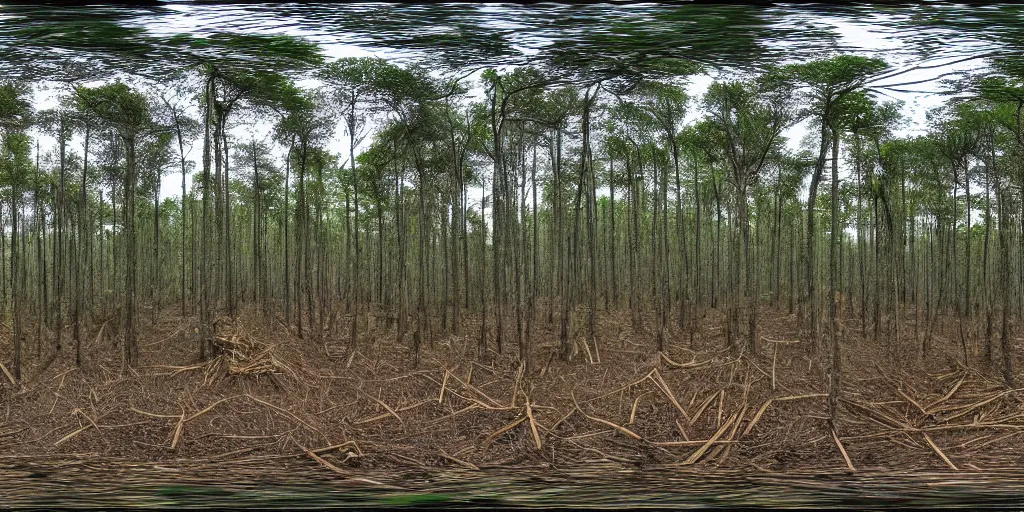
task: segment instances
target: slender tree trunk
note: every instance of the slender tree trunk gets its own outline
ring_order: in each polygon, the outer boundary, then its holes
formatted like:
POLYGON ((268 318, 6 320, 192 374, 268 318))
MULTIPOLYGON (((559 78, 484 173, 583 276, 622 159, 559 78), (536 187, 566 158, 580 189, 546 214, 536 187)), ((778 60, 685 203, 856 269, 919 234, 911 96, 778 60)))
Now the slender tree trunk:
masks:
MULTIPOLYGON (((984 291, 986 320, 984 357, 987 364, 994 364, 993 315, 993 293, 990 278, 990 246, 992 222, 991 195, 991 185, 992 177, 995 172, 996 159, 995 152, 995 142, 989 139, 990 156, 985 175, 985 236, 983 248, 983 274, 982 278, 984 291)), ((1004 226, 1000 225, 998 229, 1003 230, 1004 226)))
POLYGON ((122 372, 137 363, 138 353, 136 338, 135 316, 136 310, 136 262, 137 258, 135 224, 135 211, 136 169, 135 140, 126 138, 125 142, 127 161, 124 184, 125 246, 125 298, 123 360, 122 372))
MULTIPOLYGON (((609 244, 610 268, 611 302, 617 308, 619 303, 618 283, 617 279, 618 273, 616 265, 616 254, 617 250, 615 216, 616 211, 615 194, 615 187, 614 158, 610 158, 609 163, 610 212, 610 240, 609 244)), ((534 201, 536 204, 536 189, 534 189, 534 201)), ((534 221, 536 225, 536 211, 534 221)))
POLYGON ((480 288, 481 320, 481 327, 478 348, 478 358, 482 361, 488 360, 487 331, 487 313, 486 270, 486 218, 485 214, 486 204, 486 187, 481 187, 481 204, 480 208, 481 220, 480 254, 481 264, 480 280, 482 284, 480 288))
POLYGON ((284 320, 286 328, 291 326, 291 285, 290 280, 291 268, 291 264, 289 260, 289 248, 290 244, 288 214, 290 183, 290 175, 292 155, 294 148, 294 144, 290 144, 286 156, 285 168, 284 195, 284 207, 282 211, 283 238, 284 252, 282 275, 283 279, 284 307, 284 320))
POLYGON ((1010 227, 1008 215, 1004 206, 1007 198, 1005 189, 997 182, 997 204, 999 220, 1000 264, 1002 299, 1000 326, 1000 348, 1002 359, 1002 374, 1005 384, 1010 388, 1014 388, 1013 351, 1011 338, 1009 316, 1012 309, 1011 297, 1010 271, 1009 236, 1010 227))
POLYGON ((817 199, 818 189, 825 166, 826 154, 830 141, 828 122, 831 112, 827 106, 821 118, 821 139, 818 157, 810 183, 807 212, 807 247, 805 256, 806 260, 807 302, 810 318, 810 335, 813 349, 818 350, 820 343, 819 312, 819 304, 816 286, 817 281, 815 272, 816 252, 816 220, 815 207, 817 199))
POLYGON ((212 337, 212 320, 211 289, 212 271, 210 262, 211 226, 210 210, 211 190, 210 170, 211 164, 211 135, 213 112, 213 104, 215 97, 214 80, 211 70, 207 80, 205 94, 205 101, 202 185, 202 231, 200 277, 200 329, 199 352, 201 361, 206 358, 208 346, 212 337))
POLYGON ((235 291, 231 222, 231 204, 229 172, 229 149, 226 126, 227 110, 220 121, 223 152, 223 186, 224 222, 223 227, 224 249, 224 274, 229 315, 233 320, 236 315, 237 298, 235 291))
POLYGON ((21 256, 19 250, 19 235, 18 231, 19 223, 18 215, 20 194, 18 183, 12 183, 11 198, 12 229, 11 236, 11 267, 12 289, 11 297, 12 309, 12 335, 13 355, 12 372, 16 381, 21 382, 22 352, 23 339, 22 326, 23 317, 22 310, 22 282, 19 278, 22 267, 21 256))
POLYGON ((838 304, 837 292, 838 278, 837 256, 838 246, 841 240, 839 233, 839 189, 838 166, 839 144, 838 131, 832 126, 832 169, 831 192, 831 219, 829 261, 829 338, 829 367, 827 377, 829 423, 834 430, 836 426, 839 396, 841 392, 842 371, 841 364, 841 349, 839 337, 838 304))
POLYGON ((353 185, 353 196, 354 200, 353 221, 354 226, 353 237, 355 252, 352 262, 352 273, 349 278, 351 283, 352 295, 355 305, 355 310, 352 317, 349 336, 350 340, 350 351, 354 352, 358 345, 358 320, 361 304, 360 267, 361 253, 359 241, 359 178, 355 162, 354 149, 356 142, 356 137, 355 96, 352 97, 348 119, 348 125, 350 137, 349 152, 349 158, 351 166, 351 177, 353 185))
MULTIPOLYGON (((597 245, 596 236, 596 177, 593 167, 590 138, 590 119, 592 106, 596 100, 598 89, 593 92, 585 102, 583 120, 583 153, 582 157, 589 184, 588 191, 587 221, 590 268, 589 278, 590 282, 588 298, 589 302, 588 323, 588 342, 593 349, 597 361, 600 362, 599 349, 596 339, 597 279, 596 267, 597 263, 596 249, 597 245)), ((678 186, 678 170, 677 172, 677 188, 678 186)))
POLYGON ((84 298, 85 292, 82 266, 87 253, 82 249, 86 242, 89 218, 87 204, 87 184, 89 148, 91 136, 91 128, 87 123, 84 139, 83 166, 80 188, 78 228, 77 259, 75 266, 75 284, 76 288, 74 317, 73 322, 73 336, 75 344, 76 366, 81 366, 82 360, 81 356, 82 318, 84 311, 84 298))
POLYGON ((56 236, 55 242, 57 246, 54 255, 55 273, 54 277, 56 306, 56 320, 55 324, 56 338, 55 346, 58 353, 62 347, 64 325, 65 267, 66 263, 65 250, 64 230, 66 222, 67 211, 66 204, 66 153, 67 137, 65 133, 66 128, 62 119, 59 129, 59 181, 54 216, 56 236))

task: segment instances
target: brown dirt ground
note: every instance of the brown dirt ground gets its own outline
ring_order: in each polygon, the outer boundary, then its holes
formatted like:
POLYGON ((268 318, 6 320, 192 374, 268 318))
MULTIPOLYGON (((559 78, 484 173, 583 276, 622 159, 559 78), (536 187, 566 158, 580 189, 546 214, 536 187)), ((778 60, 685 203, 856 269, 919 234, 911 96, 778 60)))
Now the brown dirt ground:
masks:
MULTIPOLYGON (((122 377, 116 337, 92 331, 83 345, 85 364, 78 370, 69 344, 55 358, 51 348, 35 358, 34 342, 28 343, 24 385, 15 387, 0 373, 0 459, 32 459, 148 462, 171 468, 222 462, 264 464, 268 475, 290 465, 348 474, 404 469, 519 467, 567 469, 608 462, 626 467, 709 466, 726 470, 773 471, 844 470, 848 466, 827 424, 823 380, 818 360, 799 338, 796 317, 766 308, 761 312, 763 341, 757 354, 733 354, 723 349, 721 313, 709 311, 692 346, 687 335, 673 331, 664 357, 656 352, 651 334, 632 332, 627 311, 598 314, 599 362, 590 363, 582 350, 567 364, 554 357, 558 328, 539 315, 532 373, 520 376, 512 341, 486 365, 475 361, 478 318, 465 318, 462 336, 439 337, 424 346, 420 366, 411 370, 410 336, 398 344, 394 328, 363 328, 361 351, 351 356, 341 324, 320 341, 304 340, 251 311, 217 325, 224 353, 206 364, 197 361, 192 325, 169 312, 141 333, 141 365, 122 377)), ((993 470, 1024 465, 1022 390, 1008 390, 974 347, 970 368, 958 363, 959 343, 936 334, 933 355, 924 363, 907 348, 914 333, 910 319, 900 355, 860 335, 858 321, 849 321, 843 337, 845 376, 837 435, 856 470, 993 470)), ((4 328, 0 354, 11 354, 9 329, 4 328)))

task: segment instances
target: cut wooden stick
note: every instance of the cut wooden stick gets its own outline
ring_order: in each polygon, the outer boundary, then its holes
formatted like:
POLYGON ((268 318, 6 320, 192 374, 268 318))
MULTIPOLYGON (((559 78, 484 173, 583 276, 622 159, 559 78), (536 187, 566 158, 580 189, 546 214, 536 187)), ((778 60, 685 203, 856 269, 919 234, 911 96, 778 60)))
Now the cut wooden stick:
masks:
POLYGON ((600 395, 584 400, 583 403, 588 403, 619 393, 632 387, 643 383, 651 378, 655 370, 652 370, 643 377, 624 386, 600 395))
POLYGON ((772 403, 774 399, 768 399, 762 406, 755 414, 742 433, 741 437, 749 434, 765 412, 772 403))
POLYGON ((527 416, 520 416, 513 422, 499 429, 487 437, 481 445, 481 450, 486 451, 489 447, 498 437, 527 420, 527 416))
POLYGON ((521 384, 522 378, 525 372, 525 361, 521 361, 516 373, 515 380, 513 384, 512 395, 511 401, 509 407, 515 408, 518 395, 521 388, 521 384))
POLYGON ((727 440, 734 440, 737 432, 743 420, 748 409, 748 405, 744 404, 736 419, 733 423, 732 429, 731 429, 727 440))
POLYGON ((346 472, 340 468, 329 462, 303 446, 293 439, 293 441, 305 454, 324 467, 340 475, 349 476, 346 472))
MULTIPOLYGON (((689 416, 678 401, 673 393, 656 368, 651 373, 651 377, 657 387, 661 390, 688 422, 689 420, 689 416)), ((630 422, 632 424, 632 418, 630 422)))
POLYGON ((469 462, 455 457, 447 454, 444 450, 440 450, 440 454, 442 457, 468 469, 479 471, 480 469, 479 467, 469 462))
POLYGON ((552 425, 547 431, 546 435, 551 435, 553 431, 577 411, 576 407, 570 409, 567 413, 552 425))
POLYGON ((772 339, 761 335, 761 339, 764 341, 775 344, 790 344, 801 343, 801 340, 780 340, 772 339))
POLYGON ((629 419, 626 424, 631 425, 634 423, 637 409, 640 399, 651 392, 647 392, 637 396, 634 400, 632 405, 629 419))
POLYGON ((1008 390, 994 395, 984 400, 969 405, 965 407, 959 412, 950 416, 943 418, 944 421, 951 421, 966 415, 973 411, 990 403, 1000 398, 1013 392, 1015 390, 1008 390))
POLYGON ((691 465, 697 462, 704 454, 725 432, 737 418, 737 414, 735 412, 716 432, 709 440, 686 459, 683 463, 685 465, 691 465))
POLYGON ((191 415, 184 419, 184 423, 190 421, 209 412, 218 405, 229 400, 243 396, 244 395, 234 395, 236 396, 227 397, 216 401, 202 410, 195 413, 191 415))
POLYGON ((816 398, 827 397, 827 394, 821 393, 815 393, 813 394, 795 395, 776 398, 773 400, 778 401, 786 401, 802 399, 811 398, 816 398))
POLYGON ((696 413, 690 418, 689 423, 691 426, 694 425, 701 415, 711 402, 719 394, 716 392, 709 395, 701 404, 698 408, 696 413))
POLYGON ((690 441, 689 437, 680 421, 677 419, 675 423, 678 431, 683 439, 687 441, 690 441))
POLYGON ((688 369, 697 368, 709 364, 712 360, 708 360, 699 362, 695 360, 685 363, 680 363, 672 360, 663 352, 659 352, 660 359, 666 363, 670 367, 677 369, 688 369))
POLYGON ((771 388, 774 392, 776 388, 776 367, 778 348, 778 344, 773 344, 773 353, 771 375, 771 388))
POLYGON ((317 454, 324 453, 335 450, 351 446, 355 449, 357 455, 362 456, 363 454, 358 445, 355 441, 346 441, 346 442, 325 447, 313 450, 310 451, 317 454))
POLYGON ((58 446, 69 440, 73 438, 79 434, 90 428, 92 428, 92 424, 88 424, 83 426, 76 430, 68 434, 56 442, 54 443, 54 447, 58 446))
POLYGON ((716 445, 723 444, 735 444, 739 442, 734 440, 691 440, 687 441, 674 441, 652 442, 652 446, 667 447, 702 446, 706 444, 716 445))
POLYGON ((1008 434, 990 439, 976 446, 975 449, 979 449, 985 446, 998 442, 1002 441, 1010 437, 1016 436, 1024 433, 1021 429, 1017 431, 1008 433, 1008 434))
POLYGON ((926 408, 930 413, 934 413, 934 408, 944 402, 951 398, 964 382, 968 375, 965 371, 962 376, 946 394, 937 400, 929 404, 926 408))
POLYGON ((499 406, 489 405, 480 400, 474 398, 468 393, 461 393, 450 388, 449 387, 445 393, 456 396, 464 400, 471 402, 484 409, 495 411, 502 411, 513 410, 516 408, 505 406, 499 406))
POLYGON ((632 438, 638 440, 643 440, 643 438, 634 432, 626 428, 606 420, 588 415, 580 411, 586 418, 598 423, 605 425, 614 429, 619 432, 632 438))
POLYGON ((399 422, 399 423, 404 425, 404 422, 394 409, 381 400, 361 390, 356 390, 361 393, 386 409, 388 413, 395 417, 399 422))
POLYGON ((244 395, 245 396, 256 402, 266 406, 290 417, 311 430, 319 434, 327 440, 327 437, 323 432, 304 421, 294 414, 275 405, 255 397, 249 394, 244 395))
POLYGON ((717 414, 716 425, 720 426, 722 423, 722 418, 724 407, 724 403, 726 392, 724 388, 720 391, 720 395, 717 410, 717 414))
POLYGON ((531 431, 537 450, 542 450, 542 445, 541 440, 537 428, 537 426, 532 413, 532 409, 529 398, 527 396, 525 408, 531 431))
POLYGON ((488 402, 491 408, 500 408, 505 409, 505 406, 499 403, 488 395, 469 383, 472 376, 472 371, 475 366, 470 366, 469 374, 466 381, 463 381, 453 374, 450 374, 450 378, 454 379, 458 383, 462 385, 467 389, 474 392, 488 402))
POLYGON ((13 376, 5 366, 1 363, 0 364, 0 369, 7 378, 13 387, 17 385, 15 378, 13 376))
POLYGON ((445 369, 441 387, 440 394, 438 400, 439 404, 443 402, 445 391, 449 376, 449 372, 445 369))
POLYGON ((903 391, 901 387, 897 386, 897 390, 900 395, 910 403, 916 407, 923 415, 928 416, 930 413, 923 407, 913 398, 907 393, 903 391))
POLYGON ((101 326, 95 338, 93 343, 95 344, 99 343, 102 339, 106 325, 115 317, 111 317, 111 318, 104 322, 101 326))
POLYGON ((831 433, 832 437, 842 456, 848 468, 851 472, 855 472, 856 470, 844 446, 836 433, 835 429, 831 429, 831 433))
POLYGON ((175 427, 170 447, 171 451, 175 451, 180 440, 184 424, 186 420, 185 412, 183 412, 180 417, 180 418, 175 427))
MULTIPOLYGON (((735 440, 736 434, 743 420, 748 409, 748 405, 745 403, 737 418, 734 422, 725 441, 731 441, 735 440)), ((711 456, 712 458, 717 457, 720 452, 721 456, 718 460, 719 463, 724 462, 728 456, 732 447, 731 443, 724 445, 720 445, 715 448, 711 456)))
POLYGON ((939 457, 952 469, 956 471, 960 471, 959 470, 942 451, 934 442, 930 436, 926 433, 922 433, 925 440, 928 444, 939 457))

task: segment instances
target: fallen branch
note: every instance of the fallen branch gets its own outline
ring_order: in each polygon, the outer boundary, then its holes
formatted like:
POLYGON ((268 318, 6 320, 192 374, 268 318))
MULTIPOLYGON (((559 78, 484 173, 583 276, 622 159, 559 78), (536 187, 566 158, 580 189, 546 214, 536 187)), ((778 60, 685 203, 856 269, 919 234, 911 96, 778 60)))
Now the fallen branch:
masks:
POLYGON ((537 428, 537 426, 532 413, 532 409, 529 398, 527 396, 525 408, 527 417, 529 422, 532 435, 534 439, 537 450, 542 450, 542 445, 537 428))
POLYGON ((746 428, 741 435, 741 437, 745 436, 751 432, 754 427, 758 422, 764 413, 772 403, 775 399, 770 399, 765 402, 752 419, 748 424, 746 428))
POLYGON ((651 393, 650 391, 637 396, 634 400, 632 405, 629 419, 626 424, 630 425, 634 424, 635 420, 636 412, 641 398, 651 393))
POLYGON ((694 425, 699 418, 710 403, 715 397, 719 395, 719 392, 716 391, 708 396, 701 404, 698 408, 697 412, 689 420, 689 425, 694 425))
POLYGON ((606 420, 588 415, 580 411, 583 416, 590 420, 607 426, 612 428, 621 433, 637 440, 643 440, 643 438, 634 432, 626 428, 606 420))
POLYGON ((692 369, 701 367, 711 363, 711 360, 699 361, 694 360, 686 363, 680 363, 672 360, 663 352, 659 352, 660 359, 666 363, 669 366, 676 369, 692 369))
POLYGON ((73 438, 88 429, 93 427, 92 423, 87 425, 83 426, 76 430, 68 434, 56 442, 54 444, 54 448, 73 438))
POLYGON ((439 405, 443 400, 449 376, 449 372, 446 370, 444 370, 444 374, 441 386, 440 394, 438 400, 439 405))
POLYGON ((923 415, 928 416, 931 414, 914 399, 907 393, 903 391, 901 387, 897 386, 896 388, 899 394, 918 409, 923 415))
MULTIPOLYGON (((733 441, 748 409, 748 406, 745 402, 737 418, 734 422, 726 441, 733 441)), ((723 463, 728 456, 732 447, 731 443, 724 446, 724 454, 723 451, 723 446, 716 447, 711 457, 716 457, 718 453, 722 453, 719 463, 723 463)))
POLYGON ((761 339, 764 341, 775 344, 792 344, 801 343, 801 340, 780 340, 772 339, 761 335, 761 339))
MULTIPOLYGON (((363 419, 352 423, 354 425, 363 425, 395 416, 390 412, 386 412, 379 415, 363 419)), ((434 401, 429 399, 395 410, 395 412, 404 412, 418 407, 434 401)), ((469 407, 476 407, 475 404, 469 407)))
POLYGON ((834 428, 830 430, 832 437, 842 456, 848 468, 851 472, 855 472, 856 470, 846 450, 838 436, 834 428))
POLYGON ((553 433, 557 428, 559 426, 578 410, 576 407, 570 409, 568 413, 567 413, 553 424, 547 431, 547 435, 553 435, 553 433))
POLYGON ((952 469, 956 471, 960 471, 938 447, 927 433, 922 433, 925 440, 928 444, 941 459, 952 469))
POLYGON ((110 318, 103 323, 100 328, 97 335, 94 340, 93 344, 101 343, 103 334, 104 334, 105 328, 110 321, 114 319, 117 315, 110 318))
POLYGON ((730 417, 716 432, 708 441, 686 459, 683 463, 683 465, 691 465, 697 462, 712 445, 720 438, 736 419, 738 415, 734 412, 730 417))
POLYGON ((404 425, 404 421, 402 419, 395 410, 382 401, 365 392, 360 389, 357 389, 357 393, 358 392, 369 398, 377 403, 386 409, 389 414, 393 416, 398 420, 400 424, 404 425))
POLYGON ((935 411, 933 410, 935 407, 951 398, 955 392, 959 389, 964 382, 968 374, 964 372, 960 379, 954 385, 945 395, 928 405, 926 408, 929 414, 933 414, 935 411))
POLYGON ((442 449, 439 454, 444 458, 451 461, 456 463, 462 466, 475 471, 480 471, 479 467, 467 461, 457 458, 453 456, 449 455, 442 449))
POLYGON ((292 413, 275 405, 257 398, 249 394, 245 394, 245 396, 256 402, 271 408, 288 416, 299 422, 301 424, 321 435, 326 441, 327 437, 323 432, 304 421, 292 413))
MULTIPOLYGON (((349 476, 346 472, 340 468, 332 464, 303 446, 293 439, 291 440, 307 455, 319 464, 328 469, 340 475, 349 476)), ((357 478, 349 477, 350 480, 360 481, 380 486, 385 486, 399 488, 401 488, 396 486, 389 486, 381 482, 365 478, 357 478)))
POLYGON ((652 446, 667 447, 702 446, 706 444, 712 445, 729 444, 736 444, 740 442, 736 440, 716 440, 712 439, 710 440, 701 440, 679 441, 673 441, 651 442, 652 446))
POLYGON ((357 456, 363 456, 363 454, 357 443, 354 441, 346 441, 346 442, 325 447, 317 449, 311 450, 312 452, 317 454, 324 453, 335 450, 351 446, 355 449, 357 456))
MULTIPOLYGON (((463 386, 477 394, 483 398, 490 403, 493 408, 506 409, 503 405, 499 403, 486 394, 481 391, 476 387, 468 383, 463 381, 453 374, 450 374, 450 377, 463 386)), ((470 368, 470 373, 472 370, 472 365, 470 368)), ((470 374, 467 380, 471 377, 471 373, 470 374)))
POLYGON ((1018 390, 1007 390, 992 396, 985 400, 968 405, 963 407, 961 411, 948 417, 943 418, 943 421, 950 421, 966 415, 975 410, 1013 392, 1018 390))
POLYGON ((515 427, 521 423, 527 420, 526 416, 521 416, 511 423, 501 428, 487 437, 481 445, 481 450, 486 451, 489 447, 499 436, 515 427))
POLYGON ((670 401, 684 417, 689 422, 689 416, 678 401, 673 393, 658 371, 655 369, 651 372, 652 378, 656 385, 666 396, 670 401))
POLYGON ((247 395, 236 395, 234 396, 228 397, 218 400, 202 410, 196 413, 191 415, 184 420, 185 423, 205 414, 210 411, 215 407, 220 404, 224 402, 232 399, 241 397, 247 395))
POLYGON ((17 386, 16 380, 6 367, 0 361, 0 369, 10 382, 12 386, 17 386))
POLYGON ((171 451, 175 451, 180 440, 184 424, 186 417, 184 411, 183 411, 177 424, 175 428, 170 447, 171 451))

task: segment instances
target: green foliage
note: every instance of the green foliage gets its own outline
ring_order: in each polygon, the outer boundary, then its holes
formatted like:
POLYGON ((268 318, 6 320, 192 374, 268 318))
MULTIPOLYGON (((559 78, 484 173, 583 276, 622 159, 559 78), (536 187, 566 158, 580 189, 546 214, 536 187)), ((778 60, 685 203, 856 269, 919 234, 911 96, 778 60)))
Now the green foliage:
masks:
POLYGON ((0 173, 4 185, 23 187, 29 184, 34 173, 33 164, 31 160, 31 139, 23 133, 6 133, 2 136, 0 156, 0 173))
POLYGON ((745 82, 713 82, 704 98, 704 108, 709 112, 711 125, 718 131, 718 136, 713 140, 721 145, 721 151, 731 170, 731 180, 738 189, 745 190, 748 185, 756 182, 770 154, 778 150, 784 141, 780 134, 794 120, 788 104, 771 100, 758 94, 757 84, 745 82))
POLYGON ((826 59, 821 59, 801 64, 792 64, 770 71, 768 81, 777 84, 790 84, 795 87, 802 87, 805 105, 804 116, 830 116, 824 121, 831 123, 835 114, 831 112, 834 103, 845 96, 864 87, 869 80, 888 68, 888 64, 883 60, 852 55, 840 55, 826 59))
POLYGON ((148 102, 143 95, 122 82, 118 81, 114 83, 91 88, 79 86, 75 90, 76 101, 79 108, 93 114, 107 125, 116 130, 119 135, 126 140, 133 140, 144 131, 151 128, 151 120, 148 102))
POLYGON ((863 85, 876 74, 888 68, 888 64, 881 59, 864 57, 852 55, 841 55, 831 58, 817 60, 802 64, 791 64, 779 69, 784 78, 806 86, 811 89, 818 98, 833 98, 839 95, 850 92, 863 85))
POLYGON ((11 132, 26 130, 33 121, 33 109, 27 85, 23 83, 7 81, 0 84, 0 130, 11 132))

